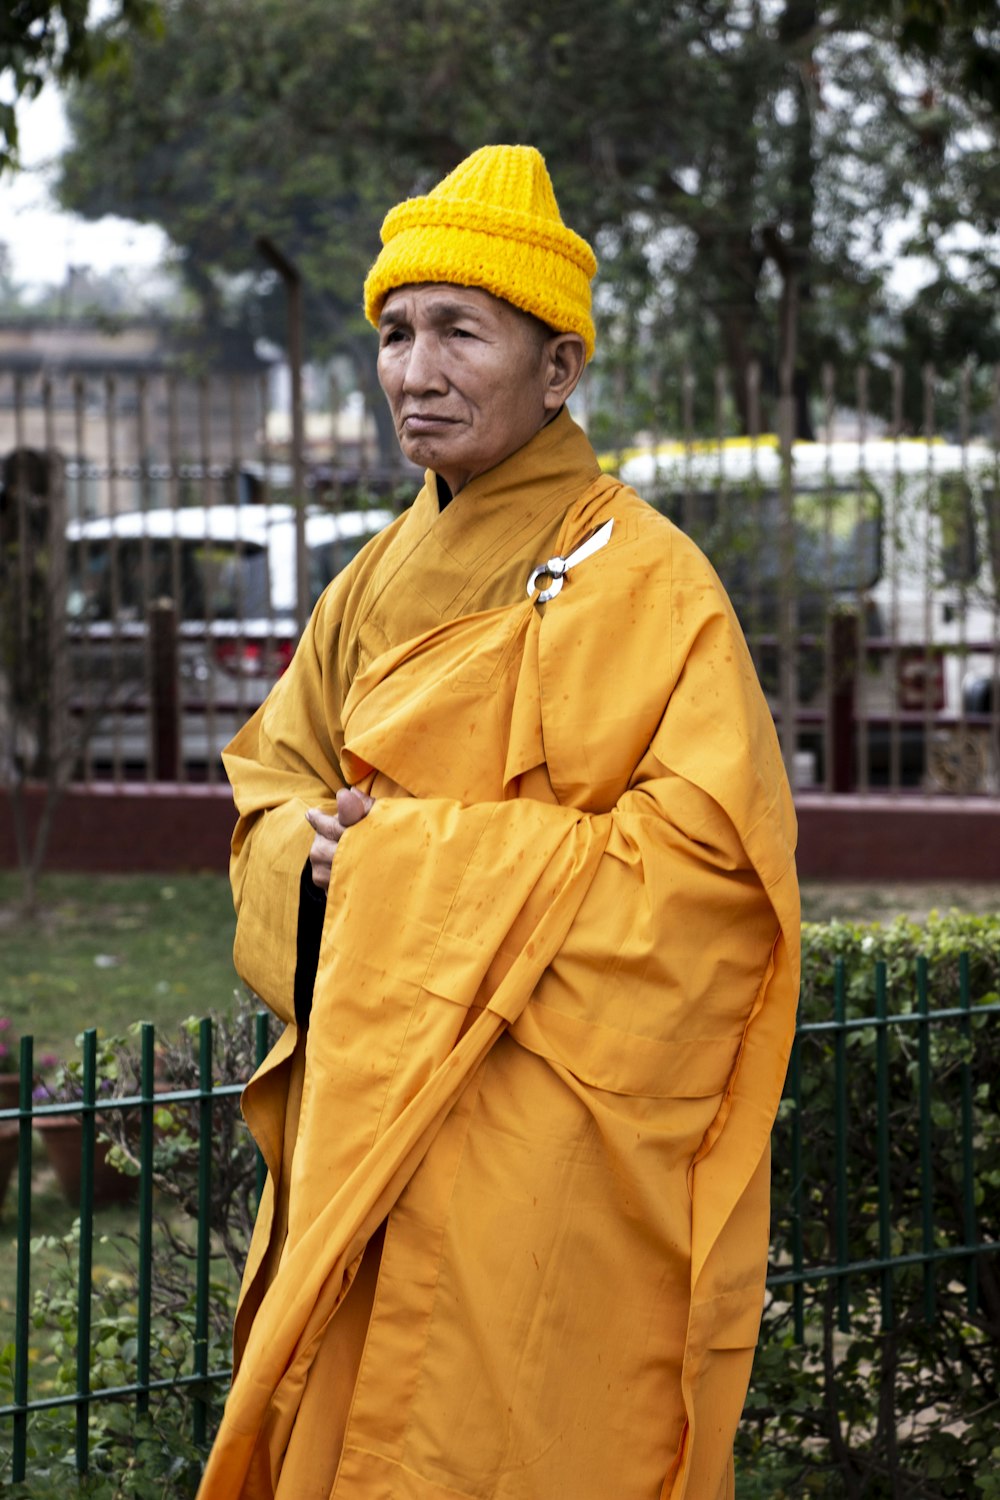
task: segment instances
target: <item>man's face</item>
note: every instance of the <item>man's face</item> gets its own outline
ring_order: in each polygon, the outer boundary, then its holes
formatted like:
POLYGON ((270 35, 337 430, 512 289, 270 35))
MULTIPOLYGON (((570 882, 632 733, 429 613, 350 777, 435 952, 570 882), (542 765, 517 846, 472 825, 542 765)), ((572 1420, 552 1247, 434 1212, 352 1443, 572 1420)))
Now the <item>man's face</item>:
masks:
POLYGON ((421 284, 398 288, 387 296, 379 322, 378 376, 390 406, 401 449, 412 462, 439 473, 453 493, 527 443, 563 401, 565 395, 552 389, 550 347, 552 343, 536 320, 480 289, 441 284, 421 284))

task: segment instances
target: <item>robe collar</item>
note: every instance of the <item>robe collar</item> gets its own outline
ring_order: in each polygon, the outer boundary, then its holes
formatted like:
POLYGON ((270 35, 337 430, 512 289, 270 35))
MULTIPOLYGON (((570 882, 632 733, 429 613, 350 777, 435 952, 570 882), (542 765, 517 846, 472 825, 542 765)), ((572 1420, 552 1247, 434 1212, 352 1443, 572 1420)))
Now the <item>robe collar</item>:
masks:
POLYGON ((441 509, 438 502, 437 475, 429 469, 425 475, 425 483, 413 506, 413 519, 420 534, 433 530, 435 541, 459 566, 468 567, 480 562, 497 550, 505 554, 519 538, 533 538, 559 520, 567 507, 600 474, 600 466, 585 434, 564 407, 553 420, 541 428, 528 443, 490 470, 474 478, 441 509))
POLYGON ((467 484, 442 511, 438 505, 436 475, 428 470, 424 486, 364 581, 344 622, 343 639, 351 643, 343 664, 346 684, 382 654, 458 616, 526 602, 526 581, 533 567, 554 554, 566 514, 600 476, 600 467, 586 436, 564 409, 521 449, 467 484))

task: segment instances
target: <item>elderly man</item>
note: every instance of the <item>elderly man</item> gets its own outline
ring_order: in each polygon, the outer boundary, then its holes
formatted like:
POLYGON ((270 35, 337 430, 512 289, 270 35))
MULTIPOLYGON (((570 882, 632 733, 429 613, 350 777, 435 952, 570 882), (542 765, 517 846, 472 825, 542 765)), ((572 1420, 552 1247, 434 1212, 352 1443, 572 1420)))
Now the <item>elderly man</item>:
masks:
POLYGON ((366 315, 379 329, 378 369, 404 452, 428 470, 416 502, 325 591, 288 671, 225 756, 240 815, 233 846, 237 968, 288 1026, 245 1096, 246 1114, 270 1167, 236 1324, 236 1376, 201 1491, 204 1500, 719 1500, 733 1493, 732 1450, 760 1320, 768 1229, 768 1143, 791 1040, 798 977, 794 818, 774 734, 739 628, 711 567, 684 536, 600 467, 565 405, 593 348, 590 247, 563 225, 543 159, 530 147, 482 148, 431 192, 390 212, 365 290, 366 315))

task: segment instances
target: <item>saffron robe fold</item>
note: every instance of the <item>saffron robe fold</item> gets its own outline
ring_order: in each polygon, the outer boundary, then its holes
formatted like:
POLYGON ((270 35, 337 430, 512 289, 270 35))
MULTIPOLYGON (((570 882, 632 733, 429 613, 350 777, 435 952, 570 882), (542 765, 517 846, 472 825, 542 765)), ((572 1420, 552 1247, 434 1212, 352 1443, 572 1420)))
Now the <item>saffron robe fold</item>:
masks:
POLYGON ((758 1331, 768 1239, 768 1144, 793 1034, 799 960, 793 812, 775 733, 738 625, 710 564, 679 531, 598 467, 587 441, 564 412, 529 444, 439 510, 433 474, 409 511, 375 540, 323 596, 286 674, 225 755, 240 816, 233 844, 237 968, 288 1027, 245 1095, 245 1113, 270 1167, 237 1319, 235 1379, 200 1493, 202 1500, 286 1500, 288 1454, 323 1447, 322 1396, 302 1405, 311 1370, 337 1358, 338 1315, 369 1239, 385 1224, 381 1266, 331 1495, 347 1500, 712 1500, 732 1494, 732 1447, 758 1331), (373 812, 341 838, 329 892, 307 1041, 294 1023, 293 990, 300 876, 313 835, 303 815, 351 783, 376 795, 373 812), (612 517, 611 541, 569 573, 560 594, 541 607, 524 592, 532 566, 571 548, 612 517))

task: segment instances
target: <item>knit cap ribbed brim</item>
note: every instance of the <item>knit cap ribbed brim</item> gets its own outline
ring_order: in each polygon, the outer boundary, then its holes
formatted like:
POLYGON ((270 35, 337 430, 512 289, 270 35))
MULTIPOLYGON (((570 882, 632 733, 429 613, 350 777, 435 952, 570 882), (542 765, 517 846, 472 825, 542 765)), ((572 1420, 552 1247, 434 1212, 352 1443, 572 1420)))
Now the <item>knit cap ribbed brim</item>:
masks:
POLYGON ((364 283, 365 317, 376 327, 387 294, 402 285, 441 283, 479 287, 535 316, 555 331, 579 333, 584 339, 588 361, 595 349, 590 284, 598 266, 590 245, 563 223, 544 158, 535 148, 521 145, 496 145, 479 148, 425 196, 406 200, 388 213, 380 230, 383 247, 364 283))

